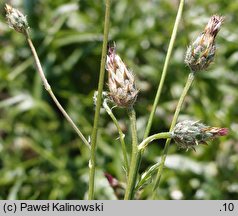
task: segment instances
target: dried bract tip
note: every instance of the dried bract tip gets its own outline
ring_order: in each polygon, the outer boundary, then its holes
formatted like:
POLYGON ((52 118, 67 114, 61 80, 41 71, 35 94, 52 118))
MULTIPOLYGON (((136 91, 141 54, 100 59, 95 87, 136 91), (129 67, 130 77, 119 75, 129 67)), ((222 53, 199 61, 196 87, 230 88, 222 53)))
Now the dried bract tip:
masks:
POLYGON ((193 44, 188 47, 185 58, 185 63, 189 66, 192 71, 200 71, 206 69, 214 59, 215 55, 216 48, 215 43, 215 38, 220 29, 221 26, 224 20, 224 17, 216 15, 213 15, 210 19, 203 32, 193 43, 193 44))
POLYGON ((135 80, 133 75, 131 71, 128 70, 123 62, 120 57, 116 53, 115 46, 109 48, 107 58, 106 65, 106 69, 108 72, 108 78, 109 96, 114 102, 117 106, 127 108, 132 107, 135 102, 137 97, 138 91, 135 86, 135 80))
POLYGON ((18 10, 7 4, 5 6, 6 16, 9 27, 14 29, 19 32, 25 34, 27 29, 29 28, 27 20, 25 16, 18 10))
POLYGON ((213 15, 210 19, 208 23, 205 28, 204 33, 210 35, 214 36, 214 38, 215 38, 221 27, 221 25, 224 21, 224 17, 223 16, 213 15))
POLYGON ((198 122, 198 121, 185 120, 177 124, 172 132, 172 137, 180 148, 185 149, 190 149, 190 148, 195 150, 195 146, 199 144, 206 144, 206 142, 220 136, 224 136, 228 134, 228 129, 226 128, 210 127, 198 122))

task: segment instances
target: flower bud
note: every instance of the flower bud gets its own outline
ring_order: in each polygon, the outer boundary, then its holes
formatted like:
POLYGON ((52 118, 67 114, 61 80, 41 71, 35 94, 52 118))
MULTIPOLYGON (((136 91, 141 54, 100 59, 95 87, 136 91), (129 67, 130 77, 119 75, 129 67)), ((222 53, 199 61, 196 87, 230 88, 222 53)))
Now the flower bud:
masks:
POLYGON ((172 132, 172 137, 180 148, 189 150, 187 149, 191 148, 195 150, 195 146, 199 144, 207 144, 206 142, 220 136, 224 136, 228 134, 228 129, 226 128, 210 127, 198 122, 198 121, 185 120, 177 124, 174 128, 172 132))
POLYGON ((25 34, 27 29, 29 28, 27 20, 25 16, 18 10, 14 8, 7 4, 5 6, 6 16, 9 27, 14 29, 19 32, 25 34))
POLYGON ((110 174, 108 173, 106 173, 104 174, 107 179, 109 184, 113 190, 115 194, 118 199, 123 199, 125 192, 125 187, 126 187, 124 183, 119 181, 110 174))
POLYGON ((108 52, 106 64, 106 69, 108 72, 108 78, 109 96, 114 102, 117 106, 127 108, 132 106, 135 102, 137 97, 138 91, 135 86, 135 80, 133 75, 131 71, 128 70, 123 62, 120 57, 116 54, 115 47, 111 47, 108 52))
POLYGON ((215 42, 215 38, 220 29, 221 25, 225 18, 217 15, 213 15, 210 19, 203 32, 193 43, 193 44, 188 47, 185 57, 185 63, 189 66, 192 71, 200 71, 206 69, 214 59, 216 48, 215 42))

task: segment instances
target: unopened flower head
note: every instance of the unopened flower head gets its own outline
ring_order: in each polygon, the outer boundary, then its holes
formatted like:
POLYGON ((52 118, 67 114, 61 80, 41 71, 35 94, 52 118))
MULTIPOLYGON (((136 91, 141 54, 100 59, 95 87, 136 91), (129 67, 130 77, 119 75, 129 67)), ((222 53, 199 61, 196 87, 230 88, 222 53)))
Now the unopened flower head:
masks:
POLYGON ((177 124, 172 132, 172 137, 175 141, 178 144, 179 148, 185 149, 189 149, 191 148, 195 150, 195 146, 199 144, 207 144, 206 142, 220 136, 224 136, 228 134, 228 129, 226 128, 210 127, 198 122, 198 121, 185 120, 177 124))
POLYGON ((109 97, 113 100, 116 105, 120 107, 125 107, 127 108, 133 106, 134 102, 135 102, 137 97, 138 91, 135 86, 135 80, 133 75, 131 71, 129 71, 121 59, 119 55, 116 54, 115 45, 114 47, 110 47, 108 52, 106 64, 106 69, 108 72, 109 97))
POLYGON ((27 29, 29 28, 27 20, 25 16, 18 10, 14 8, 7 4, 5 6, 6 16, 9 27, 14 29, 19 32, 25 34, 27 29))
POLYGON ((213 15, 210 19, 203 32, 200 36, 198 36, 196 40, 188 47, 185 58, 185 63, 189 66, 192 71, 200 71, 206 69, 214 59, 215 55, 216 48, 215 41, 216 36, 219 31, 222 24, 224 20, 224 17, 216 15, 213 15))

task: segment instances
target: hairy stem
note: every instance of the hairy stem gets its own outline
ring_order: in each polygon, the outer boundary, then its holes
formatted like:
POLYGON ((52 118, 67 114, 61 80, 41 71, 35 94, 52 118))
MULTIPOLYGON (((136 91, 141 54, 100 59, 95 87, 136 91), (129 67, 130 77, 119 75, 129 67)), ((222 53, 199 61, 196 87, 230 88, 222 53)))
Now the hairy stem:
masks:
MULTIPOLYGON (((192 71, 189 75, 186 83, 177 105, 176 110, 173 117, 169 132, 171 132, 173 129, 176 123, 181 109, 185 98, 193 82, 195 77, 195 73, 193 72, 192 71)), ((164 146, 163 154, 161 160, 161 164, 158 170, 158 171, 154 185, 153 190, 152 198, 155 199, 156 197, 156 190, 158 186, 159 185, 163 170, 165 161, 167 156, 168 149, 171 141, 171 137, 166 140, 165 148, 164 146)))
POLYGON ((121 129, 119 124, 116 118, 113 113, 111 108, 109 107, 107 103, 107 99, 104 99, 103 106, 113 121, 118 131, 119 135, 120 142, 121 144, 125 167, 126 175, 128 177, 129 168, 129 164, 127 154, 126 145, 124 140, 125 136, 121 129))
POLYGON ((94 122, 93 127, 92 134, 91 151, 89 165, 89 184, 88 199, 90 200, 94 199, 94 183, 95 175, 96 155, 96 150, 97 138, 98 126, 100 114, 100 110, 102 102, 102 94, 104 81, 105 69, 105 65, 107 49, 108 37, 109 30, 110 14, 110 6, 111 2, 110 0, 106 0, 106 8, 104 24, 104 30, 103 43, 101 59, 100 72, 98 86, 98 94, 97 98, 96 107, 94 118, 94 122))
POLYGON ((158 105, 162 90, 167 72, 168 67, 170 58, 172 53, 173 48, 178 29, 179 23, 181 19, 183 9, 185 0, 181 0, 180 3, 177 14, 173 29, 166 57, 160 81, 158 88, 153 105, 145 131, 144 135, 144 139, 147 138, 150 132, 153 120, 157 106, 158 105))
POLYGON ((136 122, 136 114, 134 109, 132 107, 128 112, 129 117, 130 121, 131 132, 132 136, 132 151, 130 167, 128 180, 127 187, 125 193, 124 199, 127 200, 133 199, 134 194, 134 190, 136 182, 141 155, 139 152, 138 143, 137 133, 136 122))
POLYGON ((30 35, 28 31, 26 31, 25 34, 26 38, 32 52, 36 65, 37 70, 40 76, 46 90, 49 94, 58 108, 66 119, 82 140, 86 146, 90 149, 91 147, 89 143, 70 117, 61 105, 54 94, 44 74, 40 61, 34 46, 30 37, 30 35))

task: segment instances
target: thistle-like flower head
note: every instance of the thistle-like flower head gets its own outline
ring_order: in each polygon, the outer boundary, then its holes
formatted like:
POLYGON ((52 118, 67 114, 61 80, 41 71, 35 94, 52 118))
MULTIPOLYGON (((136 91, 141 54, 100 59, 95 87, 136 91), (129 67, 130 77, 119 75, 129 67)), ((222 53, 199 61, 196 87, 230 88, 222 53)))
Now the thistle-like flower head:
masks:
POLYGON ((137 97, 138 91, 135 86, 135 80, 133 75, 131 71, 129 71, 121 59, 119 55, 116 54, 115 46, 109 48, 107 58, 106 65, 106 69, 108 72, 108 78, 109 96, 117 106, 127 108, 132 106, 135 102, 137 97))
POLYGON ((220 136, 224 136, 228 134, 228 129, 226 128, 210 127, 198 122, 199 121, 197 121, 186 120, 181 122, 176 125, 172 132, 172 137, 180 148, 185 149, 189 149, 191 148, 195 150, 195 146, 199 144, 207 144, 207 140, 208 141, 220 136))
POLYGON ((224 17, 216 15, 213 15, 210 19, 204 30, 190 46, 188 47, 185 58, 185 63, 189 66, 192 71, 200 71, 206 69, 214 59, 215 55, 216 48, 215 41, 216 36, 219 31, 224 20, 224 17))
POLYGON ((5 6, 6 16, 7 22, 10 28, 12 28, 21 33, 25 34, 27 29, 29 28, 27 20, 25 15, 24 15, 18 10, 7 4, 5 6))

